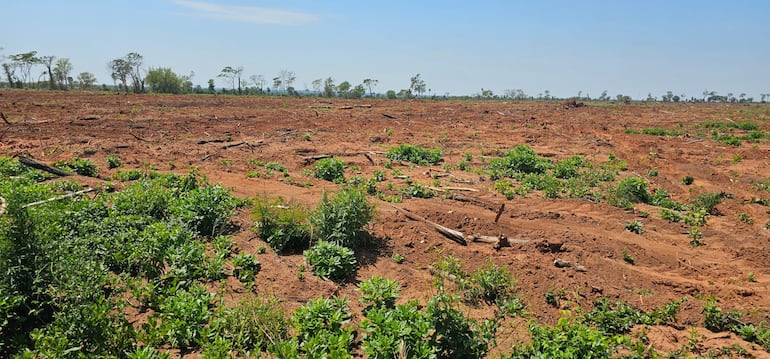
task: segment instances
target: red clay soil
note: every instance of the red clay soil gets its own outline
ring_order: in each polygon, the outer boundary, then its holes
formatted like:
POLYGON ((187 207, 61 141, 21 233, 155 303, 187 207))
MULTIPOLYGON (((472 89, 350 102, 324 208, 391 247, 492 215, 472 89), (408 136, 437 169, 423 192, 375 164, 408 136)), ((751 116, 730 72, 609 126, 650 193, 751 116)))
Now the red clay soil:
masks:
MULTIPOLYGON (((703 328, 702 301, 710 295, 718 297, 720 307, 751 313, 753 323, 767 319, 770 302, 770 250, 768 246, 768 207, 746 201, 770 196, 753 184, 770 176, 770 147, 767 141, 731 146, 713 140, 703 123, 752 120, 769 132, 770 106, 729 104, 592 103, 576 108, 553 102, 389 100, 327 100, 314 98, 142 95, 21 91, 0 91, 0 110, 11 124, 0 123, 0 156, 24 155, 46 163, 81 157, 98 163, 104 180, 114 172, 106 167, 107 155, 118 155, 126 168, 184 172, 195 166, 213 182, 223 184, 240 197, 277 197, 314 208, 324 190, 335 190, 337 185, 311 177, 305 170, 313 168, 310 156, 333 154, 347 163, 346 176, 370 177, 388 161, 382 153, 403 142, 443 150, 444 165, 457 167, 466 153, 472 155, 471 167, 480 170, 488 159, 520 144, 529 145, 540 155, 556 160, 579 154, 594 163, 604 163, 611 154, 629 164, 619 177, 642 175, 653 189, 663 188, 683 204, 702 192, 725 192, 731 196, 721 203, 702 231, 704 246, 691 247, 687 225, 662 220, 657 207, 641 204, 632 211, 581 199, 546 199, 538 192, 508 200, 493 190, 494 181, 483 175, 451 169, 452 177, 439 178, 441 186, 470 187, 479 192, 451 191, 492 204, 489 208, 440 196, 429 199, 406 199, 398 205, 432 221, 467 234, 501 235, 530 242, 496 250, 491 244, 471 243, 465 247, 451 241, 424 223, 411 220, 376 198, 378 214, 368 230, 382 245, 360 256, 359 281, 377 275, 398 280, 402 287, 400 300, 425 300, 434 293, 429 265, 447 255, 458 257, 469 272, 490 262, 509 268, 526 303, 528 316, 507 322, 495 352, 507 352, 511 343, 527 339, 526 329, 529 319, 554 325, 563 309, 590 308, 597 298, 621 299, 645 310, 686 296, 677 327, 651 327, 647 333, 654 347, 664 352, 678 349, 686 343, 693 327, 707 337, 698 344, 705 350, 738 343, 758 357, 768 356, 760 347, 724 333, 713 333, 703 328), (291 177, 247 178, 246 173, 256 167, 256 161, 282 163, 291 177), (625 133, 630 130, 654 127, 683 131, 684 135, 667 137, 625 133), (636 219, 644 223, 642 236, 625 230, 625 223, 636 219), (546 303, 545 292, 562 293, 558 309, 546 303), (555 259, 570 261, 579 266, 556 268, 555 259), (504 203, 506 209, 495 223, 496 207, 504 203), (399 265, 391 257, 394 252, 406 257, 399 265), (738 219, 739 212, 754 220, 751 224, 738 219), (692 186, 681 183, 684 176, 694 177, 692 186), (624 260, 624 251, 634 258, 633 265, 624 260), (657 169, 658 176, 648 176, 650 169, 657 169)), ((360 311, 356 283, 340 285, 315 278, 308 272, 303 281, 297 277, 303 256, 276 256, 268 248, 255 287, 257 293, 279 297, 289 311, 318 296, 338 295, 350 298, 355 311, 360 311)), ((235 218, 241 229, 233 236, 239 249, 252 252, 265 243, 255 234, 249 211, 245 210, 235 218)), ((419 184, 436 185, 431 174, 446 172, 442 166, 417 166, 397 163, 392 167, 419 184)), ((250 293, 234 279, 229 283, 229 300, 237 301, 250 293)), ((407 183, 387 170, 387 181, 378 187, 387 193, 387 182, 399 189, 407 183)))

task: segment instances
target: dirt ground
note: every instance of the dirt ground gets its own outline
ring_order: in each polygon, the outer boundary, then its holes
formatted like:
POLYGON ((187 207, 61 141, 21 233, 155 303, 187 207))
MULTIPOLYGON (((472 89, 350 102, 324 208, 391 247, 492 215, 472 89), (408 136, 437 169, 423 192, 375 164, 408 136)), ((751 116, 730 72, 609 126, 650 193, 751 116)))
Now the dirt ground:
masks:
MULTIPOLYGON (((679 327, 652 327, 647 334, 656 349, 667 352, 684 346, 694 327, 706 337, 700 343, 704 350, 738 343, 758 357, 768 357, 760 347, 724 333, 713 333, 703 328, 702 301, 711 294, 718 298, 720 307, 751 313, 751 322, 767 321, 770 307, 770 251, 768 244, 768 207, 747 200, 770 197, 753 183, 770 177, 770 143, 766 140, 732 147, 714 140, 699 126, 710 121, 754 121, 769 132, 770 105, 721 104, 595 103, 571 109, 558 102, 347 100, 329 100, 313 98, 139 95, 13 91, 0 91, 0 110, 9 122, 0 124, 0 156, 24 155, 46 163, 78 157, 90 159, 100 166, 102 180, 114 173, 105 166, 108 154, 120 156, 125 167, 184 173, 194 166, 212 182, 231 188, 238 197, 277 197, 314 208, 324 190, 335 190, 337 185, 308 176, 311 156, 333 154, 347 163, 346 176, 372 177, 374 170, 386 170, 387 180, 379 186, 403 187, 406 180, 391 175, 396 169, 415 182, 435 186, 434 174, 446 172, 443 166, 394 165, 392 170, 385 169, 384 151, 403 142, 443 150, 444 165, 457 166, 466 153, 472 155, 471 168, 482 169, 486 160, 520 144, 528 144, 540 155, 556 160, 578 154, 595 163, 604 163, 611 154, 629 163, 620 176, 640 175, 650 182, 650 189, 665 188, 675 200, 686 203, 701 192, 725 192, 731 196, 717 207, 719 215, 711 216, 702 231, 704 246, 691 247, 687 226, 662 220, 656 207, 639 204, 633 212, 602 203, 576 199, 546 199, 538 192, 508 200, 493 190, 494 182, 483 175, 452 169, 452 177, 439 178, 441 186, 469 187, 479 192, 450 191, 495 205, 491 208, 438 196, 430 199, 406 199, 398 205, 439 224, 470 234, 500 235, 529 242, 498 250, 485 243, 458 245, 425 224, 408 219, 385 202, 374 198, 379 212, 368 231, 383 243, 374 251, 360 255, 359 281, 377 274, 401 282, 401 299, 425 300, 434 292, 429 265, 449 254, 461 259, 467 272, 491 262, 509 268, 527 305, 528 317, 511 321, 501 337, 498 350, 505 352, 511 343, 525 339, 528 320, 554 324, 564 309, 591 308, 594 300, 604 297, 647 309, 684 297, 688 298, 679 315, 679 327), (247 178, 258 162, 278 162, 287 167, 291 177, 247 178), (684 135, 673 137, 627 134, 626 130, 653 127, 682 130, 684 135), (641 236, 624 230, 626 221, 643 221, 645 231, 641 236), (549 305, 544 299, 545 292, 560 293, 559 308, 549 305), (583 267, 556 268, 555 259, 570 261, 583 267), (496 223, 496 208, 504 202, 506 208, 496 223), (391 257, 394 252, 406 257, 399 265, 391 257), (692 186, 681 183, 685 175, 695 178, 692 186), (753 219, 753 224, 739 220, 739 212, 753 219), (624 251, 634 257, 633 265, 624 261, 624 251), (657 168, 657 177, 648 173, 657 168)), ((278 256, 267 250, 256 284, 257 293, 278 296, 290 311, 317 296, 347 296, 358 311, 356 283, 340 284, 315 279, 310 273, 302 280, 297 277, 302 255, 278 256)), ((249 211, 244 211, 235 218, 241 229, 233 235, 239 248, 250 252, 265 243, 256 236, 249 211)), ((230 296, 235 300, 249 293, 233 280, 230 296)))

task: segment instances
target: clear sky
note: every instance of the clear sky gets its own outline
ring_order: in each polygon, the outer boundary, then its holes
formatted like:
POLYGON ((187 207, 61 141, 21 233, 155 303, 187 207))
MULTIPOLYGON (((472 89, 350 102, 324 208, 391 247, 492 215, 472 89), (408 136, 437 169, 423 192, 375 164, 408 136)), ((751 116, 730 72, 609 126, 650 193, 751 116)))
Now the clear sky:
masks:
POLYGON ((217 76, 225 66, 244 66, 244 76, 261 75, 270 80, 282 69, 296 73, 295 89, 311 88, 313 79, 332 77, 338 83, 346 80, 356 85, 366 78, 379 79, 375 92, 408 88, 410 76, 419 73, 433 94, 465 95, 478 93, 483 87, 501 95, 504 89, 522 89, 532 96, 549 89, 554 96, 569 97, 581 91, 595 97, 607 89, 611 97, 621 92, 638 100, 650 93, 659 97, 666 91, 700 97, 705 89, 724 95, 746 93, 758 100, 760 93, 770 93, 770 0, 621 0, 543 1, 485 0, 467 1, 444 0, 330 1, 311 0, 257 1, 235 0, 23 0, 0 0, 0 44, 4 56, 35 50, 40 54, 71 58, 75 74, 86 70, 95 74, 99 83, 112 83, 106 63, 133 51, 142 54, 147 67, 170 67, 180 75, 195 71, 193 82, 205 86, 208 79, 215 78, 219 87, 228 83, 217 76))

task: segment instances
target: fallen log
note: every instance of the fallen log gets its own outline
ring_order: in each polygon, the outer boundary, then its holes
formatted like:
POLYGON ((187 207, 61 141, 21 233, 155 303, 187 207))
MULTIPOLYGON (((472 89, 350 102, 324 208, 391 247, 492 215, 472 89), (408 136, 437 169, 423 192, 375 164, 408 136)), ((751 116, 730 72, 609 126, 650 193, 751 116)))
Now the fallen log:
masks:
POLYGON ((18 158, 19 162, 29 167, 50 173, 60 176, 71 176, 72 173, 56 168, 47 165, 25 157, 19 156, 18 158))
POLYGON ((393 115, 385 113, 383 113, 383 116, 390 119, 396 119, 397 117, 393 115))
POLYGON ((500 207, 497 212, 494 222, 497 223, 499 219, 505 208, 505 203, 502 203, 500 207))
POLYGON ((479 192, 479 190, 478 189, 463 187, 456 187, 452 186, 442 187, 436 187, 430 186, 427 188, 429 188, 435 191, 453 190, 458 191, 460 191, 479 192))
POLYGON ((202 144, 213 143, 220 143, 229 142, 229 140, 227 139, 213 139, 211 140, 201 140, 197 141, 197 144, 202 145, 202 144))
POLYGON ((403 209, 391 204, 393 208, 402 213, 408 218, 414 220, 423 222, 427 224, 435 229, 440 233, 451 240, 455 241, 457 243, 466 246, 467 242, 462 232, 450 229, 419 216, 407 210, 403 209))
POLYGON ((221 149, 226 149, 239 146, 246 144, 248 143, 244 141, 240 141, 242 142, 232 143, 234 144, 228 144, 221 147, 221 149))
POLYGON ((7 125, 11 125, 11 124, 6 117, 1 111, 0 114, 0 118, 2 118, 2 119, 7 125))
POLYGON ((512 244, 526 244, 530 242, 530 240, 512 239, 506 238, 508 237, 504 235, 496 236, 489 236, 477 234, 474 233, 471 237, 473 242, 477 242, 484 243, 493 244, 496 250, 502 247, 511 247, 512 244))
POLYGON ((500 211, 500 207, 496 204, 492 203, 476 198, 453 193, 449 198, 453 200, 474 204, 475 205, 487 209, 496 213, 500 211))
POLYGON ((26 208, 43 204, 64 199, 69 198, 86 193, 94 191, 94 188, 88 188, 83 190, 74 192, 67 194, 50 198, 48 199, 30 203, 22 206, 21 208, 26 208))

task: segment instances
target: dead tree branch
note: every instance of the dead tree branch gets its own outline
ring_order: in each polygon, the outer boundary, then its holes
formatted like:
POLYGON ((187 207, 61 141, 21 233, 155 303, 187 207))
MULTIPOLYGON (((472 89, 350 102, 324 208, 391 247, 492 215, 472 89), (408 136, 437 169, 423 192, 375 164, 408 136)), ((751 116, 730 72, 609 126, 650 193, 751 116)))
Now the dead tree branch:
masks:
POLYGON ((467 245, 467 242, 462 232, 456 231, 443 226, 426 219, 406 210, 391 204, 393 208, 402 213, 408 218, 416 221, 420 221, 425 223, 437 230, 440 233, 446 237, 462 245, 467 245))
POLYGON ((83 190, 74 192, 67 194, 50 198, 48 199, 30 203, 22 206, 21 208, 26 208, 43 204, 50 202, 64 199, 69 198, 86 193, 94 191, 94 188, 88 188, 83 190))
POLYGON ((18 157, 19 162, 29 167, 50 173, 60 176, 71 176, 72 173, 56 168, 47 165, 37 161, 21 156, 18 157))

